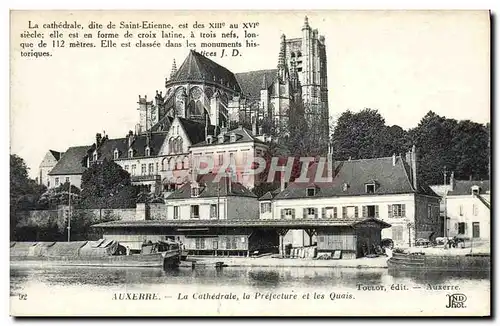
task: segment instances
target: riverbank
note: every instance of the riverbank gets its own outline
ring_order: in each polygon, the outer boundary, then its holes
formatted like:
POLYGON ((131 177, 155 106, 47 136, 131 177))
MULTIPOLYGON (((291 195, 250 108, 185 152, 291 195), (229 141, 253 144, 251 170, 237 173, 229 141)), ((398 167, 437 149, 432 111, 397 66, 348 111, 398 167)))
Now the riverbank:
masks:
POLYGON ((324 268, 387 268, 387 261, 388 257, 365 258, 338 260, 326 260, 304 259, 283 258, 261 257, 215 257, 189 256, 187 261, 182 261, 180 267, 187 268, 192 268, 193 261, 195 264, 195 268, 200 267, 214 267, 218 263, 223 263, 225 267, 305 267, 309 268, 313 267, 324 268))

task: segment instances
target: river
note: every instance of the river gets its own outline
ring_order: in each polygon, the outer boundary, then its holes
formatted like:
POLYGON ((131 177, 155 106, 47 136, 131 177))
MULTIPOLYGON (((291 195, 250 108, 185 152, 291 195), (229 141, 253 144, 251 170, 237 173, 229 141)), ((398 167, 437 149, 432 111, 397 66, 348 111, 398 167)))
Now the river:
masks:
POLYGON ((191 300, 194 294, 215 293, 250 293, 253 297, 257 293, 294 293, 300 295, 307 293, 322 294, 327 298, 333 294, 351 294, 360 299, 364 298, 373 303, 375 292, 382 288, 386 291, 378 298, 392 300, 397 297, 388 295, 397 293, 400 300, 413 300, 438 296, 440 304, 444 304, 445 293, 450 293, 448 286, 455 287, 453 292, 466 293, 469 297, 484 298, 489 297, 490 279, 488 273, 394 273, 386 269, 326 268, 293 268, 251 267, 246 268, 230 267, 218 270, 212 267, 199 268, 192 270, 188 268, 166 271, 154 268, 117 268, 37 266, 11 265, 10 272, 11 279, 10 286, 11 298, 17 298, 21 295, 40 296, 40 291, 48 294, 59 293, 61 297, 69 293, 104 295, 110 298, 113 293, 137 291, 152 291, 160 293, 166 298, 177 301, 184 295, 191 300), (404 286, 406 291, 391 291, 396 285, 404 286))

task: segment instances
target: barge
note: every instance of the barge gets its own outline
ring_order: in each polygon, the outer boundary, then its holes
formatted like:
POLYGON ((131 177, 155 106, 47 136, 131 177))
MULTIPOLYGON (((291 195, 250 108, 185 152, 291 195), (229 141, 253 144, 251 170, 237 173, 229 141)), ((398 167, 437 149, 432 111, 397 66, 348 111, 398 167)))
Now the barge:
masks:
POLYGON ((480 253, 460 255, 428 255, 420 253, 394 253, 392 257, 387 262, 388 268, 391 270, 416 271, 469 272, 490 272, 491 258, 489 253, 480 253))
POLYGON ((162 241, 155 243, 148 243, 143 245, 142 250, 138 253, 133 253, 127 248, 122 246, 116 241, 102 239, 97 241, 53 242, 19 242, 11 243, 10 254, 11 262, 39 262, 45 264, 61 266, 82 266, 105 267, 155 267, 170 268, 179 266, 181 260, 182 252, 180 245, 175 242, 166 242, 162 241))

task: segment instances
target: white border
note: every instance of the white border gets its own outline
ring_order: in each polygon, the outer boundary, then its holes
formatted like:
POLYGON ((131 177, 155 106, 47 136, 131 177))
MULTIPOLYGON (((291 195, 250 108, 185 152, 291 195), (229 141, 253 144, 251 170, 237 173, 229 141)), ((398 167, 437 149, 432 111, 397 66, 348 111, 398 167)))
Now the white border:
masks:
MULTIPOLYGON (((156 1, 142 0, 135 3, 123 1, 109 1, 105 2, 96 0, 64 2, 60 1, 44 1, 42 5, 37 1, 16 1, 8 0, 2 2, 2 18, 1 33, 3 42, 9 40, 9 9, 16 9, 213 9, 345 9, 491 9, 494 14, 500 12, 500 1, 496 0, 461 0, 447 1, 443 0, 397 1, 382 1, 358 0, 322 2, 318 0, 298 1, 286 1, 278 5, 264 0, 240 1, 211 1, 195 0, 174 2, 169 1, 160 5, 156 1)), ((8 261, 9 255, 7 244, 9 237, 9 224, 8 203, 9 181, 7 177, 9 148, 9 47, 7 46, 1 51, 2 61, 2 87, 4 103, 0 121, 3 125, 0 132, 1 153, 5 153, 5 157, 0 161, 2 174, 0 181, 2 194, 1 198, 4 214, 2 214, 4 247, 0 251, 3 264, 1 280, 3 285, 2 290, 2 325, 29 323, 29 320, 15 320, 9 316, 9 279, 10 273, 8 261)), ((152 320, 148 322, 176 324, 181 322, 195 323, 222 322, 219 320, 176 321, 172 320, 152 320)), ((87 320, 94 325, 102 325, 110 323, 123 323, 125 320, 87 320)), ((83 320, 62 320, 57 322, 66 326, 83 320)), ((417 323, 436 324, 445 320, 423 320, 417 323)), ((325 323, 344 323, 339 320, 324 320, 325 323)), ((494 35, 498 35, 498 16, 496 16, 496 23, 494 35)), ((142 324, 144 320, 131 320, 130 324, 142 324)), ((279 320, 270 320, 268 321, 253 321, 261 323, 275 323, 279 320)), ((500 234, 498 230, 500 224, 497 220, 494 234, 500 234)), ((311 321, 301 319, 300 323, 310 323, 311 321)), ((495 96, 496 102, 491 104, 496 108, 498 100, 495 96)), ((494 86, 493 92, 498 91, 498 85, 494 86)), ((354 323, 368 322, 362 319, 354 323)), ((45 323, 52 323, 56 320, 49 320, 45 323)), ((378 323, 386 323, 384 319, 378 323)), ((494 198, 498 199, 495 191, 494 198)), ((498 145, 494 149, 498 151, 498 145)), ((497 138, 494 143, 498 143, 497 138)), ((499 308, 496 306, 491 309, 499 308)))

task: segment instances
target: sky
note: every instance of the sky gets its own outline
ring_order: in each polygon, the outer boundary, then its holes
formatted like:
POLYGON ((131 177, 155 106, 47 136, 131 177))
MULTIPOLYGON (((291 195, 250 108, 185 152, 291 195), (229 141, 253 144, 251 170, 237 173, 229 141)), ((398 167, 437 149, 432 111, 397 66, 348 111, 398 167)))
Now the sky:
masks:
POLYGON ((334 119, 347 109, 357 111, 367 108, 377 109, 389 125, 397 124, 405 129, 415 127, 423 116, 430 110, 449 118, 468 119, 481 123, 490 122, 490 95, 489 18, 487 12, 450 11, 446 12, 389 12, 345 11, 240 13, 188 12, 176 13, 152 11, 139 13, 125 12, 75 12, 39 13, 35 12, 13 13, 11 19, 11 105, 10 116, 11 152, 20 155, 27 163, 32 177, 36 176, 39 164, 49 149, 63 151, 72 146, 93 144, 96 132, 105 132, 111 137, 122 137, 138 123, 137 101, 139 94, 153 98, 156 90, 164 91, 165 77, 169 76, 173 58, 180 65, 189 52, 188 48, 172 49, 133 48, 129 49, 58 49, 51 58, 31 59, 19 57, 19 34, 26 29, 28 20, 43 22, 78 19, 83 22, 94 20, 104 23, 111 21, 150 20, 175 23, 200 21, 259 22, 259 48, 245 49, 241 57, 212 59, 234 72, 275 68, 277 64, 280 35, 284 33, 289 38, 300 37, 305 14, 309 17, 309 25, 326 38, 328 86, 330 114, 334 119))

